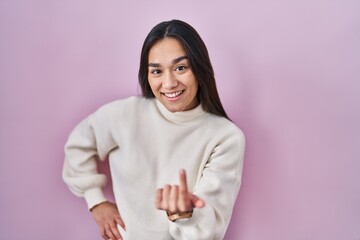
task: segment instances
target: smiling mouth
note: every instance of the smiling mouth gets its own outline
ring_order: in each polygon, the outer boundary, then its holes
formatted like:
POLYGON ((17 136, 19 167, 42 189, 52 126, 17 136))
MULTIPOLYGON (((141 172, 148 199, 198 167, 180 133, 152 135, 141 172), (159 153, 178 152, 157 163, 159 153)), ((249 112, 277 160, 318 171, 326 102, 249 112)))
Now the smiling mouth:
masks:
POLYGON ((170 98, 175 98, 182 94, 184 91, 185 90, 180 90, 182 91, 178 91, 170 93, 163 93, 163 95, 167 96, 165 97, 172 99, 170 98))

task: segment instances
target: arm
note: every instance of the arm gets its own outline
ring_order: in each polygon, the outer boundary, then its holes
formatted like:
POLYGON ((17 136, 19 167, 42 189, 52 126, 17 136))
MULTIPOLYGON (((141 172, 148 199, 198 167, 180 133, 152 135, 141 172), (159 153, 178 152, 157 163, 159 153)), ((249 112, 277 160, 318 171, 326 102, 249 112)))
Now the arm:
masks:
POLYGON ((77 196, 84 197, 91 212, 100 229, 101 234, 104 239, 121 239, 121 236, 116 226, 118 224, 125 228, 125 226, 122 220, 115 204, 108 202, 103 193, 102 188, 106 183, 106 176, 97 172, 97 159, 104 160, 110 151, 116 147, 116 145, 111 135, 107 114, 102 110, 100 110, 87 118, 77 125, 70 135, 65 145, 65 160, 63 170, 63 179, 71 191, 77 196))
MULTIPOLYGON (((194 195, 198 202, 203 202, 202 207, 197 207, 193 202, 191 207, 186 207, 186 211, 194 207, 192 217, 186 220, 182 220, 169 223, 169 230, 174 239, 191 240, 189 239, 206 240, 223 239, 230 220, 233 207, 240 187, 242 171, 242 166, 244 154, 245 141, 243 133, 227 135, 214 149, 202 172, 202 175, 193 193, 189 193, 187 198, 191 199, 194 195)), ((174 186, 166 187, 162 190, 162 196, 164 196, 164 191, 169 192, 168 203, 161 206, 157 203, 157 207, 163 209, 167 206, 167 210, 175 209, 172 202, 176 194, 172 193, 174 186)), ((161 198, 158 190, 157 199, 161 198)), ((162 197, 161 200, 166 199, 166 197, 162 197)), ((176 208, 181 211, 180 207, 176 208)))
POLYGON ((102 190, 106 183, 106 176, 97 172, 97 166, 98 150, 96 144, 95 134, 91 125, 91 116, 90 116, 77 125, 70 135, 65 145, 65 158, 62 175, 64 181, 72 193, 79 197, 84 197, 89 209, 98 204, 107 201, 102 190))

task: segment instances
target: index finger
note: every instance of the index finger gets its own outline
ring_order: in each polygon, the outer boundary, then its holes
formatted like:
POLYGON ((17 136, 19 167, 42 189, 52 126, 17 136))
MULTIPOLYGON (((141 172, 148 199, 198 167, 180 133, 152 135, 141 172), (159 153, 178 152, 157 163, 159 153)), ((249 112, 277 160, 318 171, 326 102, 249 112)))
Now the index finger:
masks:
POLYGON ((186 177, 186 173, 184 169, 181 169, 179 173, 180 183, 179 187, 180 193, 181 194, 187 195, 188 194, 187 181, 186 177))

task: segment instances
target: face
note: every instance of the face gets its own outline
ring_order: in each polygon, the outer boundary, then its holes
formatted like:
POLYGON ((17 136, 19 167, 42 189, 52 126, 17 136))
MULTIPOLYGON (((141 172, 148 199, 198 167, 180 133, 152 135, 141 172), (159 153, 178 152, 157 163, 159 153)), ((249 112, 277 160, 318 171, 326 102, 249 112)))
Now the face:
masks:
POLYGON ((190 110, 194 108, 199 104, 197 99, 198 83, 193 73, 187 56, 181 44, 178 40, 171 38, 165 38, 156 42, 150 50, 148 59, 148 78, 149 84, 156 98, 171 112, 177 112, 190 110))

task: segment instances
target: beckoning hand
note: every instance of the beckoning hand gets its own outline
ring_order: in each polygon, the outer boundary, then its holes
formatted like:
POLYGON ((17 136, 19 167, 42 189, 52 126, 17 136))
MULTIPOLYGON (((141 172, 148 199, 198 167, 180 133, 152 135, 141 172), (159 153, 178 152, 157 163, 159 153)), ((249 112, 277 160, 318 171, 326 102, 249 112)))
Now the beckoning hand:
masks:
POLYGON ((156 194, 155 204, 158 209, 167 211, 171 214, 190 211, 194 208, 201 208, 205 206, 205 201, 204 201, 195 195, 188 191, 187 183, 186 178, 186 173, 184 169, 181 169, 179 173, 180 185, 166 185, 162 188, 157 189, 156 194))

